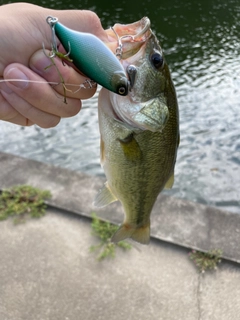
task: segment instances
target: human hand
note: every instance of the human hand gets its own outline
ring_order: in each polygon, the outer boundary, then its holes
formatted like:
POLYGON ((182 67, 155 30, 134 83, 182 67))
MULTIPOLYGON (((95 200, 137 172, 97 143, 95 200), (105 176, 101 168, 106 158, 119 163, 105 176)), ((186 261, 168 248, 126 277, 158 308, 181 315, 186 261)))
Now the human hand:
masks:
MULTIPOLYGON (((64 92, 64 88, 61 82, 57 69, 53 66, 46 69, 51 64, 51 60, 43 54, 42 43, 44 42, 46 48, 51 50, 51 33, 49 25, 45 22, 48 15, 58 17, 61 22, 71 28, 80 31, 93 33, 103 41, 107 41, 107 36, 101 25, 98 17, 92 11, 68 10, 52 10, 25 3, 17 3, 9 5, 1 6, 0 10, 1 24, 0 28, 1 32, 0 45, 1 49, 0 64, 0 79, 7 80, 4 82, 0 82, 0 119, 25 126, 35 124, 45 128, 56 126, 62 117, 68 117, 73 116, 78 113, 81 108, 81 99, 86 99, 91 97, 96 91, 96 87, 77 90, 85 82, 86 77, 78 73, 72 67, 67 65, 63 66, 62 61, 56 57, 54 61, 65 82, 76 86, 69 87, 71 91, 64 92), (67 105, 64 101, 63 94, 67 96, 67 105), (48 82, 59 83, 58 85, 54 85, 48 84, 48 82), (10 79, 18 79, 24 81, 10 81, 10 79)), ((57 45, 61 44, 57 39, 57 45)), ((58 50, 64 52, 64 50, 58 50)))

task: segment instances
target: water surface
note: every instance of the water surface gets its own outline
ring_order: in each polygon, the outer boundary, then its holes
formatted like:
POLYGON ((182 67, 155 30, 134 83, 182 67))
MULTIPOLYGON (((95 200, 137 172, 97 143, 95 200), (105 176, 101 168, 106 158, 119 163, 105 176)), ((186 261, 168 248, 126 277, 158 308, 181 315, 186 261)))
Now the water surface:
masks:
MULTIPOLYGON (((136 6, 135 2, 127 1, 110 2, 105 0, 94 1, 88 0, 80 1, 60 1, 32 2, 48 7, 64 9, 91 9, 98 14, 105 29, 117 22, 124 23, 134 22, 147 15, 152 23, 152 28, 156 33, 163 47, 172 75, 179 101, 181 140, 176 167, 175 182, 173 189, 167 193, 174 196, 224 208, 240 213, 240 96, 240 70, 239 66, 240 20, 240 3, 236 0, 225 2, 221 0, 178 1, 174 0, 158 4, 153 0, 142 2, 136 6)), ((65 119, 55 128, 46 130, 37 127, 23 128, 3 122, 0 127, 0 150, 94 175, 104 175, 99 163, 99 137, 97 113, 97 94, 91 99, 84 102, 84 109, 75 118, 65 119)))

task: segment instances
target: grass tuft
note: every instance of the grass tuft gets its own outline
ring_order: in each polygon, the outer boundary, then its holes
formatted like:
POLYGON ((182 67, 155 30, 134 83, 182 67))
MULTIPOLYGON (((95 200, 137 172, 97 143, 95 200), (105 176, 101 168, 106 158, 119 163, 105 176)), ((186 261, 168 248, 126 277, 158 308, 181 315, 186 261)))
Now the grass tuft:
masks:
POLYGON ((116 244, 112 243, 111 240, 112 235, 118 230, 118 226, 114 225, 109 222, 104 222, 99 219, 96 215, 95 213, 91 216, 93 217, 91 226, 92 228, 92 234, 97 237, 98 237, 100 242, 98 245, 92 246, 90 247, 90 251, 93 252, 99 251, 97 258, 100 261, 108 257, 114 258, 116 253, 115 251, 116 247, 119 247, 123 249, 123 250, 127 250, 131 249, 131 245, 125 241, 121 241, 116 244))
POLYGON ((204 273, 205 271, 212 270, 217 270, 217 266, 221 261, 222 254, 222 250, 218 249, 214 249, 207 252, 202 252, 194 250, 192 250, 189 254, 190 259, 191 259, 200 272, 204 273))
POLYGON ((28 218, 32 217, 37 218, 45 215, 46 205, 43 201, 51 197, 51 193, 46 190, 42 190, 26 185, 18 185, 20 186, 15 186, 11 188, 3 190, 0 196, 0 220, 4 220, 10 217, 14 217, 14 222, 17 223, 24 222, 28 218))

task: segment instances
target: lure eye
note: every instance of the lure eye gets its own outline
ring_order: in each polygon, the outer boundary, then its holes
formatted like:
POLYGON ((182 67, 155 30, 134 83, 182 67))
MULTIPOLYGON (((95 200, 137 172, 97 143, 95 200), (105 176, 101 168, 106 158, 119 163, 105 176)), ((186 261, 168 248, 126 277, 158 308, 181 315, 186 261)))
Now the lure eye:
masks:
POLYGON ((158 69, 162 67, 164 63, 163 56, 158 53, 154 52, 156 53, 153 53, 151 57, 151 61, 153 65, 156 69, 158 69))
POLYGON ((127 95, 128 91, 127 87, 123 86, 122 86, 118 88, 118 93, 119 95, 123 95, 123 96, 127 95))

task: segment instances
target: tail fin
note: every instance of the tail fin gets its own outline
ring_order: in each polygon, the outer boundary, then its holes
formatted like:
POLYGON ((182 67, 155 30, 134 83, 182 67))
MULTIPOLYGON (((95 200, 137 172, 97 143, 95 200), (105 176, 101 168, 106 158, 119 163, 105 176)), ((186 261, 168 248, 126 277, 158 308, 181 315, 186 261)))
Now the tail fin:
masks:
POLYGON ((123 224, 112 237, 111 241, 116 243, 117 242, 121 241, 127 238, 131 238, 137 242, 141 243, 142 244, 149 244, 150 238, 150 221, 149 223, 143 226, 136 228, 134 228, 126 224, 123 224))

